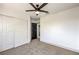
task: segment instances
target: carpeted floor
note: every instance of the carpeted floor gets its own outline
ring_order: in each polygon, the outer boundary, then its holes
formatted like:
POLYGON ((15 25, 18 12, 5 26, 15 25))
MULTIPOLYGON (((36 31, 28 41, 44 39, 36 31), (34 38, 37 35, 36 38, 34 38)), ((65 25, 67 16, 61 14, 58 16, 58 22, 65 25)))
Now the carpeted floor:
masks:
POLYGON ((31 43, 23 45, 19 47, 11 49, 5 51, 0 53, 0 55, 78 55, 79 53, 74 52, 61 48, 51 45, 41 42, 37 39, 34 39, 31 43))

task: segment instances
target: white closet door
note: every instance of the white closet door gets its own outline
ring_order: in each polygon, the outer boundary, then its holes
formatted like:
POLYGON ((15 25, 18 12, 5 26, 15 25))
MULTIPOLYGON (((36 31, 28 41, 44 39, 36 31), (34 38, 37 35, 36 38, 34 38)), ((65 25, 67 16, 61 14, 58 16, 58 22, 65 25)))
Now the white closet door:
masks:
POLYGON ((3 16, 3 50, 6 50, 14 47, 14 38, 13 25, 13 21, 12 23, 13 19, 5 16, 3 16))
POLYGON ((2 18, 0 14, 0 53, 2 50, 2 18))

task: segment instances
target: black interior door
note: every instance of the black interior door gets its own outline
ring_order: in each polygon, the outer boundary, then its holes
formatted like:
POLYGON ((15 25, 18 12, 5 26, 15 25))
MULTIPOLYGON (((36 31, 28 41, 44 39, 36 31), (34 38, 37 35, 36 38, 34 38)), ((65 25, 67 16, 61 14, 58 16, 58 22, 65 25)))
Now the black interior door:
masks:
POLYGON ((32 23, 32 39, 36 39, 37 37, 37 24, 36 23, 32 23))

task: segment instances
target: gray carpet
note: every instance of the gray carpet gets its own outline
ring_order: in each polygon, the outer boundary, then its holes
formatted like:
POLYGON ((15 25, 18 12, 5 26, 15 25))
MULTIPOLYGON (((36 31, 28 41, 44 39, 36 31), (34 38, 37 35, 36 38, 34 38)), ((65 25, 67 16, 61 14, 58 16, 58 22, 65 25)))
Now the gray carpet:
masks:
POLYGON ((51 45, 41 42, 37 39, 34 39, 31 43, 23 45, 19 47, 11 49, 5 51, 0 53, 0 55, 78 55, 78 53, 74 52, 61 48, 51 45))

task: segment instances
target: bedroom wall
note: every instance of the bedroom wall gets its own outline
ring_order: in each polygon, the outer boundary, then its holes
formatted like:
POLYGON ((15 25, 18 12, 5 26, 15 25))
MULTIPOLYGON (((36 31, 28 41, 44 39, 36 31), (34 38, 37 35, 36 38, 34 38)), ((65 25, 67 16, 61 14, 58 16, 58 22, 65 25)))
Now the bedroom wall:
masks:
POLYGON ((40 22, 40 33, 41 31, 40 36, 40 41, 48 43, 52 45, 54 45, 67 49, 74 51, 79 52, 79 7, 76 7, 74 8, 60 12, 53 15, 52 13, 52 15, 48 15, 44 17, 41 17, 40 22))
POLYGON ((23 4, 19 5, 21 4, 0 4, 0 52, 5 50, 19 46, 30 42, 29 38, 30 39, 29 35, 31 34, 28 35, 29 29, 29 24, 30 26, 29 22, 30 24, 30 18, 27 14, 26 16, 23 10, 23 13, 22 10, 16 11, 18 8, 21 9, 22 9, 23 4), (19 7, 16 7, 17 6, 19 7), (15 9, 12 9, 13 8, 15 9))

